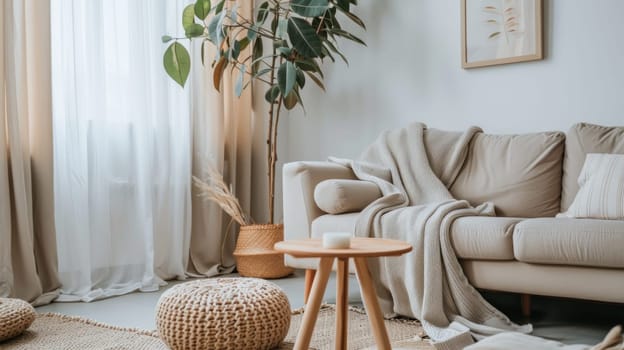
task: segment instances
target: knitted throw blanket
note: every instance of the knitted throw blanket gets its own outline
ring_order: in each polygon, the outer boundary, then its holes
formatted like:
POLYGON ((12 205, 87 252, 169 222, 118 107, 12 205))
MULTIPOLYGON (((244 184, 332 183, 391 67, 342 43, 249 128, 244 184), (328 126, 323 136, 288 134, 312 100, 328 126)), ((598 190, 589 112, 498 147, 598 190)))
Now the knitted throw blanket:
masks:
POLYGON ((399 257, 370 259, 370 269, 376 281, 376 287, 382 309, 387 316, 396 314, 419 319, 438 349, 460 349, 486 336, 506 331, 530 333, 532 329, 531 325, 520 326, 513 323, 503 314, 487 302, 469 282, 463 273, 450 241, 450 227, 454 220, 463 216, 494 215, 494 206, 488 202, 473 208, 467 201, 454 199, 447 188, 454 181, 466 158, 470 141, 481 129, 472 127, 463 134, 455 134, 445 154, 429 154, 446 161, 440 180, 431 169, 424 143, 424 124, 415 123, 401 129, 384 132, 363 154, 358 161, 335 159, 331 160, 351 167, 359 179, 374 182, 380 187, 383 196, 368 206, 360 215, 355 232, 357 236, 397 239, 407 241, 415 247, 411 253, 399 257))

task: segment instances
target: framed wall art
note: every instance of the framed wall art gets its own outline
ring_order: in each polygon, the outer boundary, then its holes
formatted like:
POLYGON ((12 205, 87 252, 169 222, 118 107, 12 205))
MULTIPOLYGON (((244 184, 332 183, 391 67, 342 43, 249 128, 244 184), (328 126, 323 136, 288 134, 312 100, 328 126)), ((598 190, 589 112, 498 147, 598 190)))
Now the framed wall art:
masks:
POLYGON ((462 56, 462 68, 470 68, 543 59, 542 40, 542 0, 461 0, 462 56))

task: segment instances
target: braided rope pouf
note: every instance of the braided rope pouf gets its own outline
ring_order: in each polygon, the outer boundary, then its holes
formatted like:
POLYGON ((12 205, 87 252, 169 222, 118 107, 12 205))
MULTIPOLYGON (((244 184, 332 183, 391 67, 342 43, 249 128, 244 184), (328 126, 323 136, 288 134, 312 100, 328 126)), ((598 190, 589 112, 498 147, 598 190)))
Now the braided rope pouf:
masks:
POLYGON ((19 299, 5 298, 0 298, 0 342, 14 337, 20 334, 30 326, 35 319, 35 309, 27 302, 19 299))
POLYGON ((156 322, 160 337, 172 350, 221 349, 272 349, 279 345, 288 332, 291 314, 289 302, 284 292, 276 285, 261 279, 249 278, 219 278, 193 281, 175 286, 162 295, 157 306, 156 322))

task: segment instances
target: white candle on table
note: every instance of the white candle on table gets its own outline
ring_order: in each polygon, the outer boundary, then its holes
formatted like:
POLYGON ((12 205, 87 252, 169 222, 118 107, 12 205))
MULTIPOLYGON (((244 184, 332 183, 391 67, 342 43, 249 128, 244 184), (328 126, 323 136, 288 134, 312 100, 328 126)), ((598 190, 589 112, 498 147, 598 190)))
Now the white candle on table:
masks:
POLYGON ((350 248, 351 233, 347 232, 327 232, 323 234, 322 240, 322 244, 323 248, 338 249, 346 249, 350 248))

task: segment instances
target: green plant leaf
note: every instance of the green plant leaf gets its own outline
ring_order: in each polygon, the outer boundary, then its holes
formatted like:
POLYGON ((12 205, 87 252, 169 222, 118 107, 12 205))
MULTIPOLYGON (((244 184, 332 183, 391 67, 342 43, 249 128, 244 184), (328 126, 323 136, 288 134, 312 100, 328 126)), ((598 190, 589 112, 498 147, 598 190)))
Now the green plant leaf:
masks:
POLYGON ((327 16, 329 20, 326 20, 326 27, 328 30, 334 28, 342 29, 340 24, 336 17, 337 9, 336 7, 331 7, 327 12, 326 18, 327 16))
POLYGON ((331 34, 342 37, 349 40, 353 41, 366 47, 366 43, 362 40, 354 35, 344 30, 336 28, 334 28, 330 30, 331 34))
POLYGON ((317 85, 318 86, 324 91, 326 91, 325 87, 321 79, 309 71, 304 71, 317 85))
POLYGON ((252 76, 254 77, 252 78, 258 78, 272 71, 272 69, 270 68, 265 68, 261 70, 260 70, 252 76))
POLYGON ((164 53, 163 60, 164 67, 168 75, 181 86, 184 87, 186 81, 190 72, 190 64, 191 66, 190 56, 186 48, 181 44, 176 41, 170 45, 164 53))
POLYGON ((284 98, 283 103, 287 110, 289 110, 293 109, 296 105, 298 101, 295 91, 292 91, 284 98))
POLYGON ((185 33, 186 37, 191 38, 200 36, 204 34, 204 26, 201 25, 196 23, 191 24, 185 28, 185 33))
POLYGON ((306 80, 305 81, 305 76, 302 70, 300 69, 296 69, 296 80, 297 84, 300 88, 304 88, 306 80))
POLYGON ((252 60, 254 61, 252 64, 252 71, 253 73, 257 72, 260 64, 261 60, 258 60, 262 57, 263 53, 263 43, 261 38, 257 38, 254 42, 252 50, 252 60))
POLYGON ((333 43, 329 40, 325 40, 324 43, 325 46, 331 51, 339 55, 346 64, 349 65, 349 63, 345 55, 340 52, 333 43))
POLYGON ((171 36, 167 35, 163 35, 161 38, 162 42, 165 43, 166 43, 172 40, 173 38, 171 36))
POLYGON ((322 58, 327 57, 329 57, 333 63, 334 61, 335 63, 335 59, 327 47, 323 46, 322 49, 322 58))
POLYGON ((221 49, 221 44, 224 38, 223 27, 223 23, 225 16, 226 12, 221 12, 218 16, 214 16, 210 21, 208 25, 208 36, 218 49, 221 49))
POLYGON ((302 55, 306 57, 318 57, 321 55, 322 47, 322 43, 315 30, 308 22, 303 19, 295 17, 291 17, 288 21, 288 34, 293 47, 302 55))
POLYGON ((271 30, 274 34, 276 32, 278 24, 278 18, 274 16, 271 22, 271 30))
POLYGON ((289 61, 285 61, 279 68, 277 74, 279 87, 281 92, 282 96, 286 96, 290 94, 295 84, 296 80, 296 69, 293 63, 289 61))
POLYGON ((260 24, 263 24, 268 16, 269 12, 269 4, 266 0, 258 7, 258 11, 256 17, 256 22, 260 24))
POLYGON ((238 19, 238 9, 239 5, 237 2, 232 8, 230 12, 230 17, 232 21, 232 22, 236 23, 238 19))
POLYGON ((274 103, 275 101, 278 97, 280 93, 279 85, 275 84, 266 91, 265 96, 265 100, 270 103, 274 103))
POLYGON ((366 29, 366 26, 362 19, 360 18, 356 15, 346 10, 339 6, 337 6, 338 10, 339 10, 347 17, 353 22, 357 24, 359 26, 364 29, 366 29))
POLYGON ((297 88, 295 88, 294 90, 295 96, 296 94, 297 101, 301 106, 305 115, 306 111, 305 106, 304 106, 302 98, 300 94, 300 90, 297 88))
POLYGON ((239 74, 236 81, 235 86, 235 93, 237 97, 238 97, 242 96, 244 75, 246 71, 246 68, 244 64, 241 64, 239 70, 239 74))
POLYGON ((200 54, 202 65, 206 64, 205 63, 205 45, 207 40, 203 40, 201 46, 200 50, 200 54))
POLYGON ((247 36, 246 36, 248 40, 252 41, 256 39, 258 35, 258 31, 259 29, 258 25, 254 23, 249 28, 247 32, 247 36))
POLYGON ((245 37, 238 41, 240 47, 240 51, 242 51, 246 49, 250 43, 250 40, 246 37, 245 37))
POLYGON ((214 88, 218 91, 220 91, 221 83, 224 72, 227 66, 228 62, 226 58, 222 56, 214 68, 213 73, 213 82, 214 88))
POLYGON ((195 23, 195 17, 194 6, 195 5, 191 4, 184 8, 182 16, 182 24, 186 32, 187 27, 195 23))
POLYGON ((273 48, 277 49, 281 47, 288 47, 288 42, 285 40, 274 40, 273 43, 273 48))
POLYGON ((350 10, 350 1, 348 0, 337 0, 336 4, 337 6, 338 7, 343 10, 348 11, 350 10))
POLYGON ((278 47, 277 49, 276 47, 276 52, 285 57, 289 57, 292 53, 293 49, 288 47, 278 47))
POLYGON ((201 20, 203 21, 208 15, 211 9, 211 4, 210 0, 197 0, 194 6, 194 10, 195 16, 196 16, 201 20))
POLYGON ((280 19, 279 19, 277 28, 276 29, 275 36, 279 38, 285 38, 287 32, 288 24, 288 20, 283 18, 282 18, 280 19))
POLYGON ((290 5, 292 10, 299 15, 305 17, 314 17, 321 16, 329 7, 329 0, 291 0, 290 5))
POLYGON ((225 4, 225 0, 222 0, 216 5, 215 10, 215 14, 219 14, 221 13, 223 9, 225 4))
POLYGON ((230 60, 237 60, 240 54, 241 49, 240 48, 240 42, 235 40, 230 50, 229 51, 230 56, 230 60))
POLYGON ((325 77, 324 76, 320 67, 314 59, 306 59, 304 60, 299 60, 295 61, 296 66, 300 68, 305 71, 312 71, 318 73, 321 77, 325 77))

